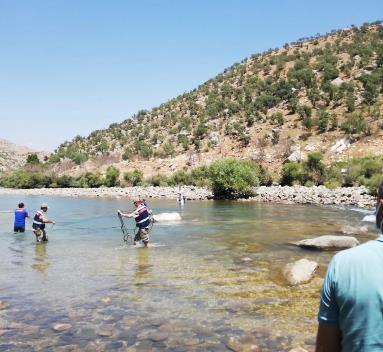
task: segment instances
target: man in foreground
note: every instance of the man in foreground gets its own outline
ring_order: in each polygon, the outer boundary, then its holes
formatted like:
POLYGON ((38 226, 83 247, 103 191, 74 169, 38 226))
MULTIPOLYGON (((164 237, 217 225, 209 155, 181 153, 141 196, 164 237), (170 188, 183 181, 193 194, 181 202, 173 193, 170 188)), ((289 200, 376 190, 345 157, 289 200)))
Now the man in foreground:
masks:
POLYGON ((32 226, 34 234, 35 234, 37 243, 38 242, 44 242, 48 241, 48 238, 45 229, 47 223, 51 223, 54 224, 55 222, 51 220, 47 219, 45 214, 48 210, 48 205, 45 203, 43 203, 40 209, 42 210, 37 211, 34 217, 32 226))
POLYGON ((24 203, 22 202, 20 202, 17 209, 15 209, 14 216, 14 233, 21 232, 19 233, 24 233, 25 231, 25 219, 30 217, 28 213, 24 207, 24 203))
POLYGON ((149 241, 149 234, 150 218, 150 214, 148 208, 145 204, 145 200, 137 199, 133 203, 136 208, 135 212, 129 213, 124 213, 118 209, 118 213, 125 217, 134 218, 136 223, 136 227, 139 229, 134 239, 134 244, 141 240, 147 248, 149 241))
MULTIPOLYGON (((383 259, 383 235, 381 234, 376 240, 370 241, 359 246, 337 253, 330 262, 322 289, 318 316, 319 324, 317 338, 316 352, 337 352, 341 351, 350 352, 368 352, 383 351, 383 281, 382 277, 383 259)), ((383 182, 379 188, 377 209, 383 207, 383 182)), ((382 222, 381 216, 377 210, 377 224, 382 222)))

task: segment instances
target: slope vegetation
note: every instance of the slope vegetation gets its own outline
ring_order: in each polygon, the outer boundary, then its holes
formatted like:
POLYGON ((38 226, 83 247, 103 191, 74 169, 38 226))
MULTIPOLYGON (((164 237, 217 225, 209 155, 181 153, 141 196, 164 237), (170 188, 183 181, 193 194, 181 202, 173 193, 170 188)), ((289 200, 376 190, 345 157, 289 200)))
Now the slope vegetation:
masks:
POLYGON ((252 159, 279 173, 282 165, 290 155, 290 160, 303 160, 306 154, 315 151, 323 153, 325 162, 329 163, 357 156, 382 154, 383 136, 382 99, 383 71, 383 27, 378 23, 332 32, 328 35, 305 38, 280 48, 254 55, 234 65, 196 89, 171 100, 150 111, 142 111, 120 123, 115 123, 103 130, 96 130, 86 137, 77 136, 72 141, 61 144, 50 159, 58 173, 80 174, 87 171, 102 170, 112 163, 124 172, 138 167, 148 176, 160 173, 169 174, 178 169, 199 166, 220 158, 229 156, 252 159), (142 164, 142 160, 151 161, 142 164))

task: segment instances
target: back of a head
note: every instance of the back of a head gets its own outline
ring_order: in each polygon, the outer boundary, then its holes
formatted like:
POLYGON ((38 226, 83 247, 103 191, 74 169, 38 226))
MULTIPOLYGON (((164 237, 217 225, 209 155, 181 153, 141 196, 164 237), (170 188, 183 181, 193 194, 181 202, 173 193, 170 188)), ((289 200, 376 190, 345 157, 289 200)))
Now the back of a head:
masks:
POLYGON ((25 203, 21 202, 18 204, 18 208, 24 208, 24 204, 25 203))

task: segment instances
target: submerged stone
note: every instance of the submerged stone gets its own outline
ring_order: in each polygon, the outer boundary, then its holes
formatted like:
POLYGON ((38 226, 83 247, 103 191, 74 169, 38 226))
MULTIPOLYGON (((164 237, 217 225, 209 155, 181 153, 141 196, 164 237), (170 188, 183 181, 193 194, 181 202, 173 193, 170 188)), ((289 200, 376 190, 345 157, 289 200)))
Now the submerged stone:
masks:
POLYGON ((318 263, 314 261, 310 261, 306 259, 302 259, 295 262, 287 264, 283 269, 283 274, 287 281, 292 285, 296 285, 307 282, 312 278, 315 272, 318 267, 318 263))
POLYGON ((60 332, 68 330, 72 327, 72 325, 68 323, 57 323, 52 325, 52 330, 56 332, 60 332))
POLYGON ((258 344, 257 343, 255 338, 251 337, 245 337, 237 339, 238 338, 230 337, 226 344, 227 348, 235 352, 261 352, 261 350, 258 344))
POLYGON ((96 332, 98 336, 103 337, 110 337, 114 335, 114 330, 106 328, 101 328, 96 332))
POLYGON ((326 250, 337 249, 343 249, 352 248, 359 245, 359 241, 355 238, 350 236, 341 236, 329 235, 320 236, 312 239, 307 239, 299 241, 293 244, 303 248, 314 249, 326 250))
POLYGON ((153 341, 155 342, 159 342, 164 341, 167 339, 168 339, 169 335, 165 332, 156 332, 158 333, 153 333, 148 335, 148 338, 153 341))

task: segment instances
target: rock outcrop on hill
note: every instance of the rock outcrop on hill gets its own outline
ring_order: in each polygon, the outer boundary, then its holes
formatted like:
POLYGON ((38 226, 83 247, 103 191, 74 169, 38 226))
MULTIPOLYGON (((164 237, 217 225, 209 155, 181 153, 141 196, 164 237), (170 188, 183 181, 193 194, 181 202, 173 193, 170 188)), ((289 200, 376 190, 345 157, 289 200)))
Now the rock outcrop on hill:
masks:
POLYGON ((23 166, 26 162, 27 158, 29 154, 36 153, 42 161, 46 154, 48 153, 34 150, 25 146, 20 146, 3 139, 0 139, 0 172, 8 171, 17 169, 23 166))

